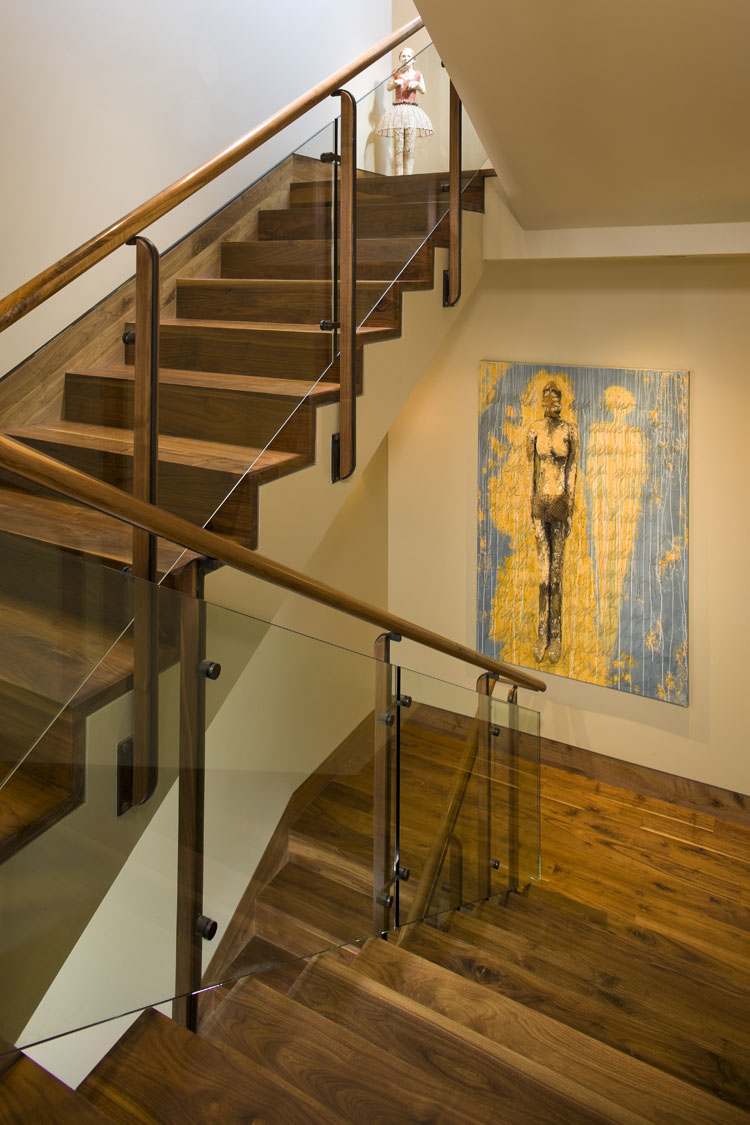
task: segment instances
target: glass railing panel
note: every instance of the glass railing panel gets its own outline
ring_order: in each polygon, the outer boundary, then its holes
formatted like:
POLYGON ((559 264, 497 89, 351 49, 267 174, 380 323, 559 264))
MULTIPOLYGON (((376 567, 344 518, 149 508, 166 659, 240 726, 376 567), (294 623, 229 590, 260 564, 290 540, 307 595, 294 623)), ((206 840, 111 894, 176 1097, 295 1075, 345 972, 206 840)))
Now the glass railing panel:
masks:
POLYGON ((502 701, 504 685, 498 685, 494 691, 500 698, 492 700, 491 771, 493 799, 492 833, 493 858, 498 861, 498 868, 493 870, 493 878, 500 889, 506 884, 522 886, 541 877, 540 719, 538 711, 502 701))
POLYGON ((407 705, 400 707, 400 863, 415 870, 416 880, 401 888, 402 918, 412 921, 441 911, 463 907, 538 877, 539 861, 538 811, 539 807, 538 715, 534 711, 497 702, 479 693, 402 669, 400 692, 407 705))
MULTIPOLYGON (((0 852, 19 838, 26 838, 26 827, 20 820, 16 825, 11 810, 14 796, 26 791, 51 809, 82 794, 82 755, 76 724, 80 708, 104 700, 131 671, 133 598, 132 585, 114 568, 83 560, 73 553, 77 528, 71 525, 68 538, 51 529, 49 542, 0 531, 1 604, 3 627, 0 643, 0 699, 3 733, 0 755, 0 801, 8 804, 0 837, 0 852), (64 721, 55 722, 68 708, 64 721)), ((44 497, 19 488, 12 491, 27 504, 31 516, 35 505, 40 523, 44 523, 44 497)))
MULTIPOLYGON (((176 776, 179 724, 179 596, 171 589, 149 587, 156 592, 159 715, 158 780, 149 802, 127 809, 129 742, 133 734, 133 629, 92 668, 77 692, 73 692, 39 743, 41 758, 31 751, 0 790, 0 810, 5 821, 10 814, 26 831, 9 840, 0 867, 0 1039, 21 1044, 42 1040, 160 999, 174 991, 177 830, 176 776), (59 772, 64 764, 74 780, 68 796, 51 809, 39 805, 53 786, 44 783, 50 768, 59 772), (52 745, 57 757, 47 760, 44 749, 52 745)), ((110 568, 94 566, 67 555, 64 604, 79 600, 91 607, 91 619, 105 633, 111 620, 126 626, 145 586, 110 568)), ((69 664, 68 676, 80 676, 79 663, 93 654, 85 630, 77 629, 73 643, 65 604, 48 605, 50 626, 61 631, 49 648, 69 664)))

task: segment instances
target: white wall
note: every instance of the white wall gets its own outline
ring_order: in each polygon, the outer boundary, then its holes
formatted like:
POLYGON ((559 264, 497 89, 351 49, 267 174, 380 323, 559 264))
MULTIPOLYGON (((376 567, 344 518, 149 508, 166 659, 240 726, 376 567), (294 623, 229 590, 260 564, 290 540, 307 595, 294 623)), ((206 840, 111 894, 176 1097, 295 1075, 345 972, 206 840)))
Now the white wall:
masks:
MULTIPOLYGON (((0 76, 0 98, 5 108, 3 123, 3 177, 0 186, 0 213, 3 217, 3 252, 0 262, 0 294, 6 294, 231 143, 389 33, 391 26, 391 0, 283 0, 274 4, 240 3, 235 0, 76 0, 37 0, 32 4, 8 6, 3 19, 4 58, 0 76)), ((134 272, 133 249, 123 248, 46 305, 6 331, 0 339, 0 374, 8 370, 134 272)), ((154 226, 151 234, 162 250, 332 118, 339 101, 332 99, 154 226)), ((388 59, 350 84, 356 94, 369 89, 388 68, 388 59)))
MULTIPOLYGON (((690 370, 691 381, 690 462, 690 705, 686 709, 548 675, 547 695, 538 698, 544 735, 620 758, 746 793, 750 792, 744 653, 750 628, 750 603, 744 589, 750 546, 744 459, 748 445, 750 408, 750 261, 740 259, 656 259, 649 261, 487 262, 484 275, 437 358, 432 361, 389 436, 389 608, 474 646, 475 635, 477 443, 477 366, 485 359, 690 370)), ((413 653, 427 671, 446 672, 446 661, 413 653)), ((446 674, 472 680, 474 674, 453 662, 446 674)), ((522 693, 527 706, 536 705, 528 693, 522 693)))

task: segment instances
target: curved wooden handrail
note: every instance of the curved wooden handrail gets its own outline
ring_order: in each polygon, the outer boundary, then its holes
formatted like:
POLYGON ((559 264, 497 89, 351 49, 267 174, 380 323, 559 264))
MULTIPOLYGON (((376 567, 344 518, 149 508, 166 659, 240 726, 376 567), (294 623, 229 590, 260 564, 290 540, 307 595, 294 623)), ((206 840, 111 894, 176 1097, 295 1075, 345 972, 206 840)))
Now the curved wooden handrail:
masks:
POLYGON ((0 303, 0 331, 4 330, 125 243, 256 149, 424 26, 423 20, 418 16, 282 109, 206 162, 132 211, 97 235, 9 294, 0 303))
POLYGON ((177 544, 182 547, 211 558, 389 631, 493 673, 529 690, 542 692, 546 690, 545 682, 499 661, 493 660, 468 647, 432 632, 324 584, 155 506, 146 503, 112 486, 88 476, 13 439, 0 435, 0 465, 13 473, 84 503, 177 544))

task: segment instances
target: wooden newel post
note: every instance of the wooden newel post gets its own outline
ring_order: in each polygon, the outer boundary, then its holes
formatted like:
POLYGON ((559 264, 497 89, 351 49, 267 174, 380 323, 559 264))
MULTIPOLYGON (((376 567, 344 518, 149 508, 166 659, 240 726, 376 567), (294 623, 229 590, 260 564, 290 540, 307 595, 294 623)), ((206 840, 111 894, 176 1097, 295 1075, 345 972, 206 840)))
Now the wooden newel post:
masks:
MULTIPOLYGON (((143 804, 155 790, 158 774, 158 588, 154 585, 157 577, 157 537, 144 530, 133 528, 133 573, 137 581, 135 585, 133 784, 132 804, 143 804)), ((133 496, 152 505, 157 503, 158 481, 158 400, 160 300, 158 251, 149 239, 138 235, 133 241, 136 246, 136 310, 135 319, 133 424, 134 432, 133 459, 133 496)))
POLYGON ((390 928, 392 907, 395 851, 393 826, 395 773, 394 764, 394 737, 397 712, 395 707, 390 659, 390 642, 401 638, 393 633, 383 633, 376 640, 374 648, 376 681, 374 715, 373 804, 373 928, 375 933, 384 933, 390 928))
POLYGON ((477 680, 476 688, 478 695, 477 724, 477 737, 478 741, 477 760, 478 801, 477 806, 477 890, 478 898, 489 898, 491 891, 492 793, 491 713, 492 693, 496 679, 491 673, 483 673, 477 680))
POLYGON ((180 693, 177 917, 175 999, 173 1003, 173 1018, 193 1031, 197 1023, 197 998, 195 994, 201 983, 203 936, 198 925, 203 913, 205 756, 205 677, 201 672, 205 656, 205 608, 203 602, 203 570, 200 562, 195 561, 183 571, 180 586, 180 693))
POLYGON ((338 459, 332 474, 334 480, 345 479, 353 473, 356 466, 356 399, 357 381, 356 258, 357 112, 356 101, 348 90, 338 90, 335 96, 341 97, 341 145, 338 240, 340 289, 339 313, 340 317, 340 344, 339 369, 340 391, 338 459))
POLYGON ((449 269, 444 271, 443 288, 443 303, 446 307, 456 305, 461 295, 461 258, 462 236, 461 186, 462 166, 462 104, 451 81, 449 117, 450 124, 449 143, 449 269))

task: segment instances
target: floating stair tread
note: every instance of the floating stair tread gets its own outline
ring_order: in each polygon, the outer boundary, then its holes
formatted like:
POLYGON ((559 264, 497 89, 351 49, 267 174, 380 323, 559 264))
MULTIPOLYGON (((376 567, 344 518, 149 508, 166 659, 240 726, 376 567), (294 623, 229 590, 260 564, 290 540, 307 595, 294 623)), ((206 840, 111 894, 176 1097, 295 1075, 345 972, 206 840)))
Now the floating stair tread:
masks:
MULTIPOLYGON (((0 488, 0 530, 73 551, 88 553, 110 561, 130 565, 132 558, 132 528, 122 521, 71 501, 21 490, 0 488)), ((199 556, 162 539, 158 539, 158 573, 165 574, 179 558, 181 568, 199 556)))
POLYGON ((351 966, 353 974, 367 976, 385 987, 441 1013, 445 1017, 497 1043, 555 1070, 650 1122, 676 1121, 699 1125, 747 1120, 744 1112, 668 1074, 473 981, 464 978, 397 945, 376 939, 368 942, 351 966))
POLYGON ((0 1077, 0 1121, 8 1124, 24 1122, 41 1124, 48 1122, 57 1125, 105 1125, 110 1119, 80 1096, 26 1056, 21 1056, 0 1077))
MULTIPOLYGON (((738 1073, 735 1064, 681 1035, 670 1039, 653 1016, 647 1019, 632 1014, 617 996, 606 997, 606 980, 598 996, 589 994, 569 984, 541 977, 538 963, 531 958, 520 964, 514 960, 507 934, 490 926, 464 927, 465 916, 456 916, 448 935, 426 926, 409 927, 404 941, 409 950, 437 963, 468 979, 476 981, 579 1031, 675 1076, 744 1107, 749 1108, 747 1078, 738 1073)), ((573 949, 570 956, 585 967, 585 958, 581 950, 573 949)))
MULTIPOLYGON (((191 387, 297 400, 307 397, 318 403, 338 400, 338 384, 329 382, 314 382, 307 380, 265 378, 257 376, 161 368, 159 374, 159 382, 166 385, 191 387)), ((116 380, 132 383, 134 379, 134 367, 126 365, 111 365, 84 369, 69 368, 70 375, 116 380)))
MULTIPOLYGON (((258 473, 271 470, 292 471, 300 464, 306 463, 306 459, 299 454, 275 450, 262 450, 194 439, 159 435, 159 461, 190 466, 199 466, 212 470, 243 474, 252 464, 252 473, 258 473)), ((112 427, 103 427, 74 422, 59 421, 13 429, 7 433, 16 438, 101 451, 130 457, 133 453, 133 432, 112 427)))
MULTIPOLYGON (((273 322, 193 319, 185 318, 169 318, 161 320, 161 327, 169 329, 175 328, 210 329, 243 333, 272 333, 280 335, 311 336, 317 339, 325 339, 329 334, 322 332, 318 323, 308 324, 273 322)), ((397 329, 391 328, 363 326, 357 329, 357 338, 363 343, 373 342, 378 340, 391 338, 397 329)))
MULTIPOLYGON (((74 807, 76 803, 69 787, 65 788, 52 783, 44 776, 37 778, 29 777, 21 769, 6 781, 7 773, 4 767, 0 771, 0 855, 5 856, 5 851, 14 841, 18 843, 37 833, 39 823, 46 824, 58 819, 74 807)), ((0 1079, 0 1104, 2 1103, 3 1087, 0 1079)))
POLYGON ((243 1053, 328 1106, 344 1120, 366 1122, 395 1120, 443 1123, 489 1121, 489 1117, 477 1118, 450 1082, 428 1076, 408 1062, 398 1058, 363 1037, 273 989, 259 977, 247 981, 219 1006, 202 1034, 217 1043, 243 1053), (400 1106, 394 1117, 394 1106, 400 1106))
POLYGON ((163 1016, 151 1010, 143 1013, 79 1087, 79 1093, 113 1122, 131 1125, 135 1121, 174 1125, 175 1121, 216 1123, 222 1125, 256 1122, 283 1125, 296 1125, 308 1121, 332 1122, 341 1120, 315 1100, 301 1093, 288 1083, 234 1051, 222 1050, 163 1016))
MULTIPOLYGON (((3 622, 4 643, 0 648, 0 677, 3 681, 37 693, 62 705, 67 703, 80 684, 82 689, 75 699, 76 703, 97 693, 104 687, 122 680, 132 672, 132 638, 127 635, 117 640, 120 630, 61 612, 48 614, 41 612, 38 606, 6 597, 0 600, 0 612, 3 622)), ((128 619, 123 614, 123 629, 128 619)))

